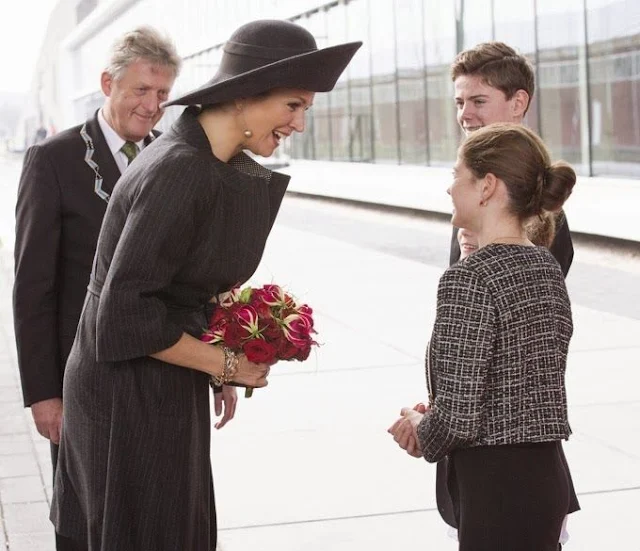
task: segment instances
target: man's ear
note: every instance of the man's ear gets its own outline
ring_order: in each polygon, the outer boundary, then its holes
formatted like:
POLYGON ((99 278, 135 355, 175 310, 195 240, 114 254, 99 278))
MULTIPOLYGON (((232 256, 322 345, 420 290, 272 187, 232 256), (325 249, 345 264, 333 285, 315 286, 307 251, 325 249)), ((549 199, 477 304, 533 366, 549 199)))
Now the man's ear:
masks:
POLYGON ((526 112, 529 105, 530 99, 529 95, 524 89, 520 89, 516 91, 511 100, 513 113, 514 118, 522 119, 526 112))
POLYGON ((103 71, 101 75, 101 88, 105 96, 109 97, 111 94, 111 90, 114 78, 107 72, 103 71))

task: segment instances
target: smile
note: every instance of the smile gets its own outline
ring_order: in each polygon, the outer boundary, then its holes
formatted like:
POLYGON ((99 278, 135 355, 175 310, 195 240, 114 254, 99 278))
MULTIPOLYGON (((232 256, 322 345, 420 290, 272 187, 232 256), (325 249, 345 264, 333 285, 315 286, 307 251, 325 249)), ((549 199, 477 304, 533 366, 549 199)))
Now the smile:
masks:
POLYGON ((288 137, 288 134, 281 132, 276 130, 272 132, 276 140, 276 142, 279 146, 281 140, 282 140, 288 137))
POLYGON ((135 116, 145 121, 147 121, 149 122, 153 120, 153 115, 142 115, 138 113, 134 113, 135 116))

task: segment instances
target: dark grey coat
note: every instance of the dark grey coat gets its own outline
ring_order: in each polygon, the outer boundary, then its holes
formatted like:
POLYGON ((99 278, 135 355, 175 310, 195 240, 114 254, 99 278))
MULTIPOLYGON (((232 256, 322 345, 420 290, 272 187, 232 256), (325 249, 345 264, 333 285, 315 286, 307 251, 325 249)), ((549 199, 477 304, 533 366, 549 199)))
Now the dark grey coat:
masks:
POLYGON ((210 420, 208 375, 155 360, 148 355, 175 345, 184 331, 198 337, 207 323, 209 298, 247 280, 257 267, 288 182, 287 176, 269 172, 243 154, 233 160, 242 165, 240 170, 213 157, 205 132, 196 120, 197 109, 189 107, 169 131, 144 150, 123 176, 110 200, 99 240, 88 292, 77 335, 67 365, 64 383, 64 423, 51 517, 60 534, 88 542, 90 551, 147 551, 214 550, 216 545, 216 521, 210 461, 210 420))

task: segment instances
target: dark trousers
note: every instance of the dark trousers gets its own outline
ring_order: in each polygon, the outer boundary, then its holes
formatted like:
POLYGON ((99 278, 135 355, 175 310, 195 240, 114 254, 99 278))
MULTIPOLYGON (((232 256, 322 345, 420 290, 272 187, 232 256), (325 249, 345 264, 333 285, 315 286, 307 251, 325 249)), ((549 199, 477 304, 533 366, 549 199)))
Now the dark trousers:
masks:
MULTIPOLYGON (((61 535, 56 532, 55 535, 57 551, 88 551, 88 546, 81 542, 76 541, 61 535)), ((51 460, 52 462, 54 481, 57 463, 59 447, 51 442, 50 448, 51 450, 51 460)))

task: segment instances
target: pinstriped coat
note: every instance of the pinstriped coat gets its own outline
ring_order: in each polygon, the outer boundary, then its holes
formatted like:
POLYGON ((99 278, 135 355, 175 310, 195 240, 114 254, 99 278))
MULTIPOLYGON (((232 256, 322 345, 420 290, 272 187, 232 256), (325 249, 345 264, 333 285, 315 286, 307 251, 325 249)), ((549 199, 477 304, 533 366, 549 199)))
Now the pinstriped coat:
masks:
POLYGON ((226 164, 213 157, 206 135, 196 119, 197 109, 189 107, 167 133, 143 151, 120 181, 110 201, 99 238, 90 284, 76 338, 67 365, 64 383, 64 423, 51 517, 60 534, 87 542, 91 551, 161 551, 214 550, 216 545, 216 519, 209 453, 210 435, 209 387, 207 374, 165 363, 148 356, 176 343, 184 331, 198 337, 207 323, 209 298, 249 278, 256 269, 288 183, 288 176, 269 172, 243 154, 226 164))

